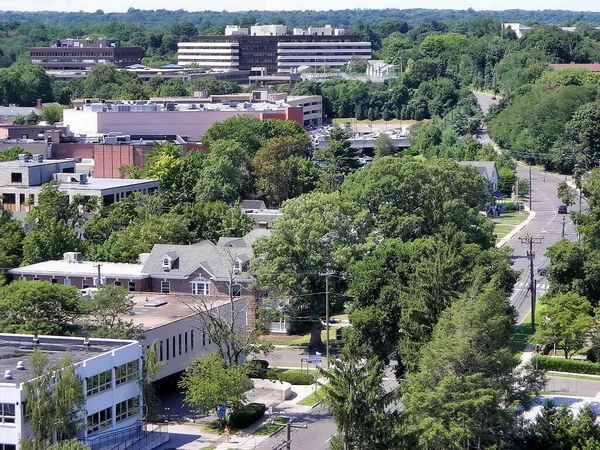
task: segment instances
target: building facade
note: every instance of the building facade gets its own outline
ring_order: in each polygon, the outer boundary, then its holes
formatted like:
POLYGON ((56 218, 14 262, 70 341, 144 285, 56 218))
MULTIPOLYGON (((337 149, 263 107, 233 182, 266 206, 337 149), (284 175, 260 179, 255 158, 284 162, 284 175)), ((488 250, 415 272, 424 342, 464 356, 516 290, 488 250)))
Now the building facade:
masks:
POLYGON ((307 31, 296 29, 290 36, 284 26, 278 25, 266 25, 258 27, 251 27, 248 35, 240 33, 221 36, 195 36, 191 42, 178 42, 178 63, 183 66, 193 64, 209 67, 214 70, 252 70, 256 68, 265 68, 266 74, 287 73, 302 65, 314 65, 328 67, 339 67, 348 63, 353 56, 371 60, 371 43, 361 41, 357 36, 345 35, 343 31, 325 27, 321 29, 311 28, 307 31))
POLYGON ((48 356, 50 363, 58 363, 64 356, 68 356, 74 364, 75 374, 81 377, 86 401, 80 418, 85 424, 80 431, 78 437, 87 441, 100 434, 130 427, 142 418, 142 398, 138 382, 141 378, 142 358, 142 348, 137 341, 99 339, 89 339, 81 337, 63 337, 4 334, 0 334, 0 369, 5 374, 0 386, 0 402, 2 406, 2 422, 0 426, 0 446, 6 450, 19 449, 20 438, 27 439, 29 432, 29 426, 24 406, 27 399, 25 385, 33 376, 30 364, 30 357, 34 349, 38 349, 48 356))
POLYGON ((120 68, 124 68, 131 65, 140 63, 143 56, 143 49, 139 47, 121 47, 119 40, 93 39, 65 39, 57 41, 54 47, 30 47, 30 63, 36 65, 41 65, 44 69, 59 70, 84 70, 89 69, 98 64, 107 63, 113 64, 120 68))

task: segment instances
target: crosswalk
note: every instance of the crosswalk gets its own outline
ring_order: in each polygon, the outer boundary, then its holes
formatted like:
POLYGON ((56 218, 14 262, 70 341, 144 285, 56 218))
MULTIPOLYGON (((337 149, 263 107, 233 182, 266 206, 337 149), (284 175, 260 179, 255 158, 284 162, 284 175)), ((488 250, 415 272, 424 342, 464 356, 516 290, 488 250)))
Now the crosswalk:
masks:
MULTIPOLYGON (((549 289, 549 284, 547 283, 537 283, 536 286, 536 292, 538 292, 538 296, 541 291, 545 292, 549 289)), ((515 289, 528 289, 529 287, 529 282, 522 281, 515 283, 515 289)))

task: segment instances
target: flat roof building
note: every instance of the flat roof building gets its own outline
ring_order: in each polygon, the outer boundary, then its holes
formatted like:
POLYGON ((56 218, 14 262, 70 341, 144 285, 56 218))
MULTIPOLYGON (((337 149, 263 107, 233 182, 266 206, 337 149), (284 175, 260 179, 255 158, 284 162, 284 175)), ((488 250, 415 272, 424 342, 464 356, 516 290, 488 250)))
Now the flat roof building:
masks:
POLYGON ((315 65, 319 67, 341 67, 348 63, 353 56, 371 60, 371 42, 361 41, 358 36, 346 35, 343 29, 334 29, 329 26, 321 27, 310 27, 306 30, 294 29, 292 34, 288 34, 285 25, 262 25, 251 27, 249 34, 237 33, 232 29, 231 33, 223 36, 194 36, 190 42, 178 42, 178 63, 183 66, 194 64, 208 67, 214 70, 252 70, 257 67, 265 68, 267 75, 293 72, 301 65, 315 65))
POLYGON ((35 65, 39 65, 46 69, 59 70, 80 70, 91 69, 94 65, 104 63, 111 63, 121 68, 140 63, 143 56, 143 49, 139 47, 120 47, 120 40, 109 40, 102 38, 96 39, 67 39, 57 40, 53 47, 30 47, 30 62, 35 65))
MULTIPOLYGON (((75 374, 80 376, 83 382, 82 390, 86 398, 81 417, 86 424, 78 433, 78 437, 87 443, 91 443, 97 435, 113 431, 129 429, 142 419, 142 398, 138 382, 141 378, 142 358, 142 349, 138 341, 56 336, 40 336, 13 334, 0 334, 0 371, 4 374, 0 389, 0 397, 2 405, 2 433, 0 433, 0 445, 5 449, 20 449, 20 439, 27 439, 29 428, 24 409, 27 399, 25 385, 33 376, 30 363, 33 352, 37 349, 47 356, 50 364, 59 363, 66 355, 73 363, 75 374)), ((132 435, 122 435, 118 441, 112 441, 113 446, 132 435)))
POLYGON ((26 159, 24 154, 22 159, 0 163, 0 197, 3 208, 15 212, 26 212, 29 206, 36 205, 43 185, 52 181, 60 181, 59 190, 68 194, 71 202, 77 194, 88 198, 97 197, 102 204, 109 205, 124 198, 134 192, 151 193, 159 189, 159 183, 155 180, 122 179, 100 178, 90 178, 84 173, 76 173, 76 161, 72 159, 54 160, 44 160, 42 155, 34 155, 32 159, 26 159))

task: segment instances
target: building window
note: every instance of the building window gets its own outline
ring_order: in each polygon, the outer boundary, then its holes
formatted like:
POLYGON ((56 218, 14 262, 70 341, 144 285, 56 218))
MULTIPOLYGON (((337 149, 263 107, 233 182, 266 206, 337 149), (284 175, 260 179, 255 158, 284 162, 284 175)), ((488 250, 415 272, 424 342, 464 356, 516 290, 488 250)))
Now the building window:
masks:
POLYGON ((119 422, 133 416, 137 415, 139 411, 139 399, 137 396, 116 404, 115 414, 115 418, 116 422, 119 422))
POLYGON ((166 347, 166 359, 168 362, 170 355, 170 349, 169 351, 170 345, 170 340, 168 337, 165 341, 166 347))
POLYGON ((134 281, 129 281, 128 284, 128 288, 129 292, 133 292, 136 291, 136 286, 134 281))
POLYGON ((82 279, 82 289, 90 288, 89 287, 89 281, 84 279, 83 281, 82 279))
POLYGON ((186 354, 188 351, 188 332, 185 332, 184 337, 184 348, 186 354))
POLYGON ((236 284, 232 286, 232 295, 235 297, 239 297, 242 295, 242 291, 243 287, 239 284, 236 284))
POLYGON ((116 286, 120 286, 122 285, 121 281, 114 281, 114 285, 116 286))
POLYGON ((63 284, 66 286, 71 286, 71 280, 67 278, 66 278, 63 280, 63 284))
POLYGON ((138 360, 132 361, 117 367, 115 367, 115 385, 117 386, 131 380, 137 380, 139 376, 138 369, 138 360))
POLYGON ((170 293, 170 282, 168 281, 162 281, 161 284, 161 293, 166 294, 170 293))
POLYGON ((87 417, 87 433, 90 434, 111 426, 112 422, 111 420, 112 416, 112 407, 110 407, 105 409, 98 412, 92 414, 87 417))
POLYGON ((172 341, 173 358, 177 357, 176 356, 176 338, 177 337, 173 336, 172 341))
POLYGON ((195 295, 210 295, 210 282, 202 281, 194 281, 190 284, 192 284, 192 294, 195 295))
POLYGON ((51 284, 58 284, 58 282, 57 278, 53 277, 51 280, 51 284))
POLYGON ((192 351, 194 348, 194 331, 193 328, 190 332, 190 345, 192 351))
POLYGON ((11 173, 11 182, 14 183, 22 183, 22 174, 20 173, 11 173))
POLYGON ((202 334, 202 344, 204 348, 206 345, 206 334, 204 331, 202 334))
POLYGON ((86 387, 87 391, 86 395, 89 396, 102 392, 111 388, 111 384, 112 376, 111 370, 109 370, 99 374, 91 376, 86 378, 86 387))
POLYGON ((0 403, 0 422, 5 423, 15 423, 15 404, 9 403, 0 403))
POLYGON ((162 339, 159 343, 159 361, 163 361, 163 342, 162 339))

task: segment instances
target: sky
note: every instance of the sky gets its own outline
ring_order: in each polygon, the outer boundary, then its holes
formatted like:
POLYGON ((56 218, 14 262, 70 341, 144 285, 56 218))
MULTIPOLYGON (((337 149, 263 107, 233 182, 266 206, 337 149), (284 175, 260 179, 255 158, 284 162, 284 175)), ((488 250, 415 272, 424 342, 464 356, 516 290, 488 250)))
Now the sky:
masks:
POLYGON ((323 0, 317 2, 308 2, 304 0, 260 0, 251 2, 238 0, 221 0, 217 2, 209 2, 200 0, 105 0, 101 1, 95 0, 0 0, 0 10, 38 11, 43 10, 66 11, 82 11, 93 12, 100 8, 105 12, 123 12, 131 7, 141 9, 182 9, 190 11, 212 10, 243 11, 251 9, 260 10, 294 10, 315 9, 322 10, 356 8, 397 8, 402 9, 415 8, 438 9, 466 9, 470 7, 476 10, 495 10, 518 9, 534 10, 549 9, 562 9, 576 11, 595 11, 600 12, 600 0, 480 0, 454 0, 450 2, 446 0, 420 0, 416 2, 400 2, 396 0, 323 0))

